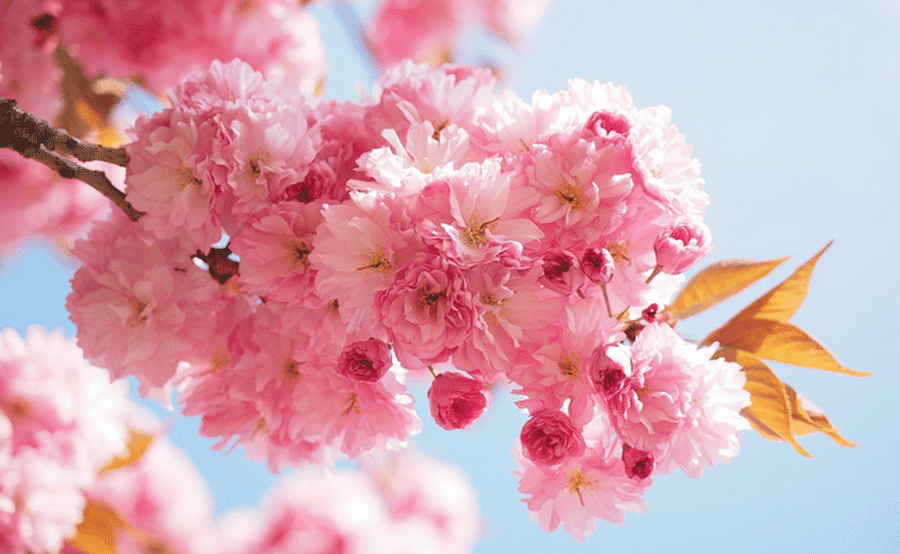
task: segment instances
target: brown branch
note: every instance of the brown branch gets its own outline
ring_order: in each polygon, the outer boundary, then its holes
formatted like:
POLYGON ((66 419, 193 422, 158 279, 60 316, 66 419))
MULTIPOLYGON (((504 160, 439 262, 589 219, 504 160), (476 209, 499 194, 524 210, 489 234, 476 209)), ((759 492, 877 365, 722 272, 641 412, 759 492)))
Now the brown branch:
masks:
POLYGON ((112 148, 86 142, 72 136, 64 130, 53 127, 49 123, 18 107, 17 102, 12 99, 0 98, 0 123, 3 135, 11 134, 36 145, 43 146, 49 151, 72 156, 83 162, 94 161, 102 161, 125 167, 129 161, 129 157, 125 148, 112 148))
POLYGON ((132 221, 137 221, 144 213, 135 209, 125 198, 125 194, 113 185, 104 172, 87 168, 60 155, 71 155, 82 161, 103 161, 123 166, 128 163, 128 155, 124 148, 115 149, 87 143, 71 136, 64 131, 54 128, 47 122, 19 108, 15 100, 0 98, 0 148, 9 148, 18 152, 24 157, 33 159, 47 166, 64 178, 81 180, 97 190, 122 209, 132 221))
POLYGON ((33 159, 47 166, 66 179, 77 179, 91 186, 119 206, 132 221, 137 221, 144 213, 137 210, 125 199, 125 194, 115 187, 103 171, 89 169, 61 156, 57 153, 49 151, 41 145, 37 150, 32 149, 21 154, 24 156, 33 159))

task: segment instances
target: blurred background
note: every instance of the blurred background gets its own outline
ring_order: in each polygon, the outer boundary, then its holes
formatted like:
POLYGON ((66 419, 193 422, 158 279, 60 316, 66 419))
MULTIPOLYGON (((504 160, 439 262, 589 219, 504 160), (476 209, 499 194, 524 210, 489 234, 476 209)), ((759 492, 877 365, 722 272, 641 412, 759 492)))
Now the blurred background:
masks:
MULTIPOLYGON (((554 0, 533 33, 512 50, 493 39, 472 35, 459 55, 460 62, 491 63, 502 68, 505 83, 527 100, 535 90, 558 91, 573 77, 626 85, 638 108, 665 104, 701 163, 711 201, 706 218, 717 246, 705 263, 734 258, 771 259, 789 255, 791 259, 744 293, 678 326, 686 337, 698 340, 793 271, 833 238, 835 242, 816 267, 807 301, 792 321, 829 348, 846 367, 875 374, 862 378, 773 364, 782 379, 822 408, 844 436, 860 446, 844 449, 823 435, 799 439, 815 459, 802 458, 791 446, 744 432, 741 455, 693 480, 680 474, 656 477, 645 498, 649 506, 645 514, 630 514, 624 527, 600 521, 596 533, 580 544, 564 532, 546 533, 530 520, 517 486, 510 450, 524 418, 506 393, 495 394, 492 410, 469 431, 446 432, 429 421, 424 390, 415 392, 424 431, 413 440, 415 447, 461 466, 476 486, 485 527, 476 553, 605 552, 817 553, 847 552, 900 553, 900 441, 895 423, 900 385, 897 345, 900 196, 900 2, 853 1, 777 2, 681 2, 554 0)), ((75 264, 44 243, 27 243, 0 264, 0 324, 24 331, 32 322, 74 334, 63 305, 75 264)), ((261 463, 247 461, 241 449, 224 456, 197 434, 198 421, 154 408, 171 425, 170 439, 188 452, 210 483, 220 512, 255 504, 276 479, 261 463)), ((325 97, 356 99, 358 86, 369 91, 374 73, 336 3, 313 4, 329 54, 325 97)), ((371 2, 353 3, 363 19, 372 9, 371 2)))

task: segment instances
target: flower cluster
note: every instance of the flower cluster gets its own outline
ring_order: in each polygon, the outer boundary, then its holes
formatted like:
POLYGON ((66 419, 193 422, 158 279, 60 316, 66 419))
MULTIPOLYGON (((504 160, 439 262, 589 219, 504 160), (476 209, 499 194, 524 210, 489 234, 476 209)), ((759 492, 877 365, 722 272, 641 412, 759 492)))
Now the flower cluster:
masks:
POLYGON ((177 388, 185 413, 202 416, 201 433, 244 445, 251 456, 268 460, 271 468, 381 451, 404 443, 420 426, 403 378, 436 374, 428 397, 432 415, 444 429, 467 428, 488 408, 490 385, 508 379, 529 416, 516 451, 529 508, 547 529, 563 524, 575 536, 591 530, 597 517, 621 522, 624 510, 639 509, 651 474, 679 467, 696 477, 703 467, 737 454, 737 432, 747 425, 737 412, 749 403, 739 368, 685 342, 659 315, 687 270, 711 249, 699 167, 664 107, 637 110, 625 88, 573 80, 563 92, 537 92, 530 103, 509 92, 497 94, 489 70, 451 64, 434 69, 403 62, 385 74, 372 95, 359 102, 307 101, 236 60, 185 80, 171 95, 171 107, 136 122, 129 151, 126 197, 144 215, 136 225, 120 215, 97 227, 75 252, 85 262, 74 278, 68 306, 86 354, 118 376, 136 375, 147 393, 177 388))
POLYGON ((108 372, 88 365, 74 341, 64 339, 60 332, 48 333, 39 327, 30 327, 24 340, 13 328, 0 330, 0 468, 0 551, 12 554, 58 552, 65 538, 73 534, 85 508, 85 490, 94 484, 98 470, 114 456, 124 450, 126 436, 127 392, 123 382, 110 384, 108 372))
POLYGON ((465 478, 457 469, 423 456, 409 453, 392 457, 384 464, 372 465, 363 472, 338 472, 328 478, 299 474, 280 481, 258 511, 227 514, 219 528, 230 528, 228 539, 218 552, 225 554, 275 554, 303 552, 399 554, 403 553, 462 554, 470 552, 480 532, 480 524, 474 492, 465 478))

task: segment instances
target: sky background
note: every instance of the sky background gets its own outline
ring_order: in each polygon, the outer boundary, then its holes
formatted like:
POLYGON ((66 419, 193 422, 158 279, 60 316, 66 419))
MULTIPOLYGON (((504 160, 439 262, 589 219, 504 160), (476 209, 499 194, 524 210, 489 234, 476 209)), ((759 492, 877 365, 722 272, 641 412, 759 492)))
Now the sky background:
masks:
MULTIPOLYGON (((560 90, 574 77, 626 85, 639 108, 665 103, 701 162, 711 203, 706 214, 716 247, 705 263, 734 258, 769 259, 790 255, 791 259, 760 283, 714 309, 678 325, 687 338, 699 339, 794 270, 833 238, 836 242, 817 264, 806 303, 792 320, 831 350, 846 367, 875 373, 864 379, 774 364, 774 369, 787 383, 822 407, 842 434, 860 446, 844 449, 823 436, 800 438, 815 459, 803 458, 790 447, 745 431, 740 455, 730 463, 716 466, 696 481, 679 474, 656 477, 645 498, 649 506, 645 514, 629 514, 623 527, 600 521, 596 533, 580 544, 564 532, 546 533, 530 520, 513 476, 510 449, 524 419, 508 395, 496 394, 491 411, 469 432, 446 432, 430 422, 423 390, 416 393, 425 429, 413 442, 418 448, 460 465, 474 482, 484 520, 484 534, 475 553, 620 552, 798 553, 900 553, 900 443, 896 426, 900 373, 897 362, 900 195, 900 2, 616 2, 555 0, 529 40, 514 52, 476 36, 463 61, 501 61, 511 86, 526 99, 537 89, 560 90)), ((74 266, 45 246, 32 243, 5 260, 0 267, 0 324, 23 331, 31 322, 75 334, 63 306, 74 266)), ((160 411, 172 423, 171 439, 188 452, 208 479, 221 511, 255 504, 275 480, 260 463, 248 462, 240 450, 224 457, 196 434, 197 422, 160 411)), ((331 9, 317 6, 332 68, 326 95, 354 99, 357 83, 368 89, 372 76, 331 9)))

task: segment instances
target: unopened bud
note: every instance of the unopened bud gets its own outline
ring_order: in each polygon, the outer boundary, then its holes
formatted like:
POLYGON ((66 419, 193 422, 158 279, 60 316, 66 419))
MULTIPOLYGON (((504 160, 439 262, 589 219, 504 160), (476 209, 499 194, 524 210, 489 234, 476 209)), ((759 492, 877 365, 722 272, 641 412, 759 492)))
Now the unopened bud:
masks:
POLYGON ((597 284, 608 284, 612 279, 614 272, 614 260, 610 252, 604 248, 589 248, 584 251, 581 261, 581 268, 587 278, 597 284))

